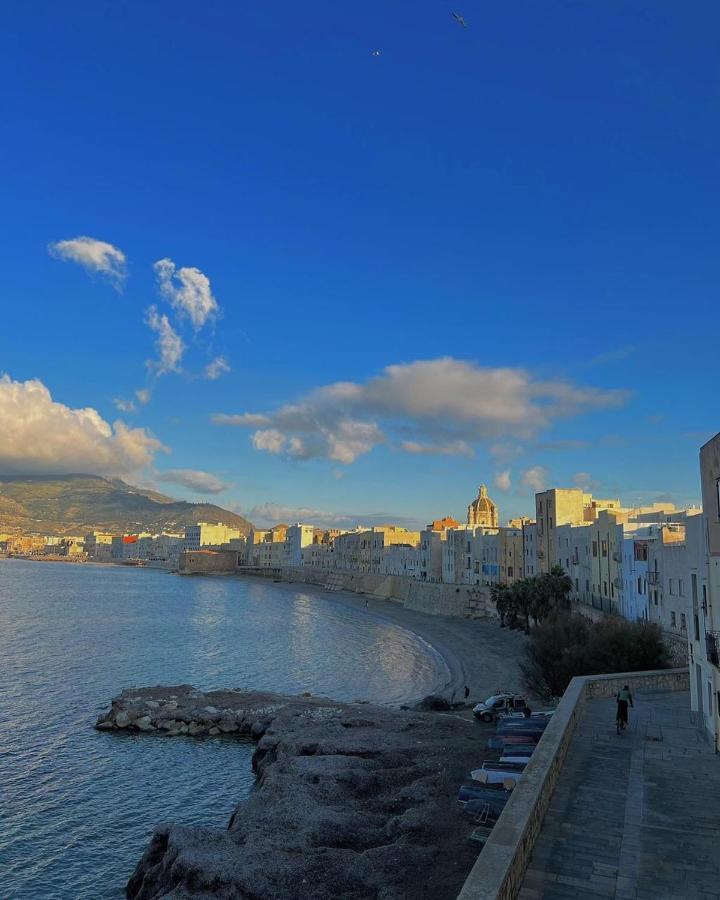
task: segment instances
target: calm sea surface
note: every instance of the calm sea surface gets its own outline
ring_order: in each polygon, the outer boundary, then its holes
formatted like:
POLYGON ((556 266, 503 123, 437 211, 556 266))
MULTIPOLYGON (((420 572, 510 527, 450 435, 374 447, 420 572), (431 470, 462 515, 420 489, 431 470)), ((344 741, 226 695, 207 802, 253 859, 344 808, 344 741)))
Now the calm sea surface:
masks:
POLYGON ((182 578, 156 570, 0 560, 0 897, 15 900, 118 898, 156 823, 163 822, 225 826, 237 800, 247 795, 254 784, 250 768, 252 744, 230 739, 163 738, 102 733, 92 729, 97 715, 122 688, 133 685, 191 683, 202 688, 221 687, 260 688, 293 693, 308 691, 347 700, 362 699, 395 703, 422 697, 448 676, 442 660, 415 636, 362 609, 348 607, 331 595, 286 585, 227 578, 182 578))

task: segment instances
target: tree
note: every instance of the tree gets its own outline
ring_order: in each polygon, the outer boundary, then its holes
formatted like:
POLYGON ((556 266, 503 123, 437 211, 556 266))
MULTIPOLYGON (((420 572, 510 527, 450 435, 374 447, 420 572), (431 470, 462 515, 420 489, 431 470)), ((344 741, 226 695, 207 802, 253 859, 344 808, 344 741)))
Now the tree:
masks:
POLYGON ((531 619, 537 625, 556 612, 570 608, 569 595, 572 588, 572 581, 559 566, 554 566, 550 573, 521 579, 509 585, 492 585, 490 589, 491 597, 495 604, 503 627, 522 628, 529 634, 531 619))

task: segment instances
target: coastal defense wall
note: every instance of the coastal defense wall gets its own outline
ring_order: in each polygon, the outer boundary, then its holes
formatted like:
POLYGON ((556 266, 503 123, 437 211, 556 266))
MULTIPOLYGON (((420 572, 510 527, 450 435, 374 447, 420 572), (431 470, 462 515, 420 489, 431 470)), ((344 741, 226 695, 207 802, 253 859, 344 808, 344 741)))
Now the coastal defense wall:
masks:
POLYGON ((523 774, 464 885, 457 900, 514 900, 521 889, 526 869, 557 783, 578 721, 588 700, 612 697, 626 683, 631 685, 633 692, 654 691, 689 691, 689 673, 687 668, 652 671, 577 677, 573 678, 523 774))
POLYGON ((201 551, 185 551, 181 553, 178 570, 180 574, 231 574, 236 571, 237 559, 237 552, 213 551, 201 551))
POLYGON ((406 608, 434 615, 443 615, 464 618, 497 618, 496 612, 487 588, 462 585, 430 583, 400 576, 377 575, 299 567, 266 568, 242 567, 237 569, 237 573, 270 578, 287 582, 312 584, 331 591, 345 590, 399 603, 406 608))

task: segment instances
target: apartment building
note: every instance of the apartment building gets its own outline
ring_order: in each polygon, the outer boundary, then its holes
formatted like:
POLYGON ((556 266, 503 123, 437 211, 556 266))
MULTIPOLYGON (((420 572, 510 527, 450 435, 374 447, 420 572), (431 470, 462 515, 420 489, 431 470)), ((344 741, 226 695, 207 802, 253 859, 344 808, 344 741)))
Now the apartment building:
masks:
POLYGON ((708 735, 715 745, 716 750, 720 750, 720 433, 704 445, 700 451, 700 469, 704 526, 705 582, 701 584, 698 579, 691 578, 689 612, 692 618, 689 634, 691 702, 693 710, 698 712, 708 735))
POLYGON ((185 527, 184 549, 188 550, 211 549, 219 549, 223 544, 227 544, 231 539, 241 537, 243 532, 239 529, 231 527, 221 523, 214 523, 201 522, 185 527))

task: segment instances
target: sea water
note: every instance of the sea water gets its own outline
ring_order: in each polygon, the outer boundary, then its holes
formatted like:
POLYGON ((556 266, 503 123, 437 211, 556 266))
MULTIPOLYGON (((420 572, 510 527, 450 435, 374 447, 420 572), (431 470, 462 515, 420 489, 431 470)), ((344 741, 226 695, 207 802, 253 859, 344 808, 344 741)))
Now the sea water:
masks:
POLYGON ((324 695, 338 699, 398 703, 419 699, 448 678, 442 659, 420 639, 376 614, 317 589, 232 577, 182 577, 155 569, 0 560, 0 896, 6 900, 73 900, 123 897, 126 882, 158 822, 226 826, 235 805, 252 790, 252 743, 234 738, 198 739, 98 732, 92 728, 98 715, 124 687, 189 683, 204 689, 222 687, 324 695))

